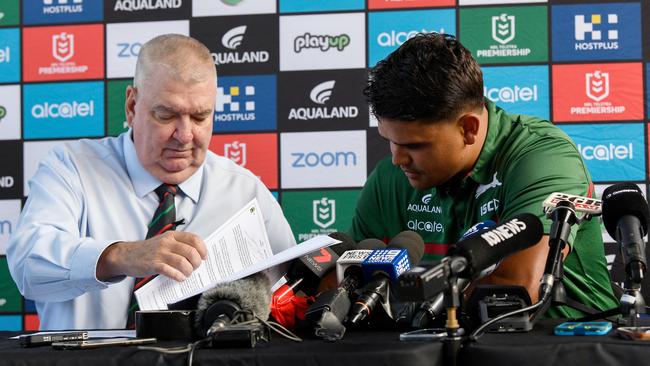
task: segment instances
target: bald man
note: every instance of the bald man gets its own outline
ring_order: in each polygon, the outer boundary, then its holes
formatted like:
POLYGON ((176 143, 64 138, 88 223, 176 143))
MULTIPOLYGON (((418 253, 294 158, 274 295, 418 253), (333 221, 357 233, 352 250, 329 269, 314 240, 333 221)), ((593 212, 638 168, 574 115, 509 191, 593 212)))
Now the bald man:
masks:
POLYGON ((118 136, 95 140, 79 140, 54 149, 41 163, 30 183, 30 193, 7 249, 7 256, 11 274, 24 297, 35 300, 42 329, 104 329, 125 327, 135 278, 161 274, 181 282, 201 265, 207 254, 204 238, 253 198, 257 198, 265 220, 266 229, 274 254, 296 244, 294 236, 275 199, 258 178, 249 171, 209 151, 216 95, 216 70, 209 50, 195 39, 180 35, 163 35, 150 40, 139 51, 133 86, 127 86, 125 108, 129 131, 118 136), (165 194, 172 194, 171 209, 175 210, 174 230, 167 227, 156 233, 148 233, 148 226, 153 226, 165 194), (162 187, 172 187, 164 194, 158 193, 162 187))

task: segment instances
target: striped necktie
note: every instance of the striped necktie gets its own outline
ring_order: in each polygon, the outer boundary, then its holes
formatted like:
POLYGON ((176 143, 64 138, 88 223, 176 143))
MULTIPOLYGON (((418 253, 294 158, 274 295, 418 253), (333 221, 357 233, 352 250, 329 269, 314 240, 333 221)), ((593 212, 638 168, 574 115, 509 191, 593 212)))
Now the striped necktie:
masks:
MULTIPOLYGON (((159 199, 159 204, 148 227, 146 239, 159 235, 170 230, 175 230, 177 226, 183 224, 184 220, 176 221, 176 216, 174 198, 178 190, 178 185, 162 184, 154 190, 159 199)), ((135 325, 135 313, 139 308, 134 293, 138 289, 155 277, 154 275, 143 278, 137 278, 131 296, 131 300, 128 313, 127 328, 134 329, 135 325)))

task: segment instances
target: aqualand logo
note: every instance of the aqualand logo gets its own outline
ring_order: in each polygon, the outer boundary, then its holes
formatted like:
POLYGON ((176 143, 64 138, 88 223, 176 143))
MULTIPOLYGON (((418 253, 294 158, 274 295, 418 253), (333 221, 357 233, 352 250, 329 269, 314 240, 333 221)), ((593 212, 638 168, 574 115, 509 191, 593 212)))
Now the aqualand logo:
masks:
POLYGON ((319 49, 325 53, 331 49, 335 49, 342 52, 350 43, 350 36, 344 33, 339 35, 331 36, 333 35, 313 35, 308 32, 298 36, 294 40, 294 52, 299 53, 305 49, 319 49))
MULTIPOLYGON (((304 120, 327 119, 331 119, 354 118, 358 116, 360 110, 355 106, 342 106, 322 107, 304 107, 290 108, 288 118, 290 120, 304 120)), ((313 87, 309 94, 310 100, 316 104, 325 105, 330 99, 337 80, 327 80, 329 81, 322 82, 313 87)))
MULTIPOLYGON (((603 40, 603 30, 595 29, 603 24, 602 14, 591 14, 589 22, 582 13, 574 16, 575 26, 575 50, 579 51, 584 50, 615 50, 619 48, 618 41, 618 29, 606 29, 606 41, 603 40), (591 41, 587 41, 588 34, 591 41)), ((606 15, 607 23, 609 26, 618 24, 618 15, 611 13, 606 15)))
POLYGON ((114 11, 126 11, 128 12, 146 10, 176 9, 181 8, 183 0, 117 0, 113 8, 114 11))
POLYGON ((312 218, 314 223, 315 224, 323 229, 326 229, 335 223, 336 219, 336 201, 333 199, 329 199, 326 197, 322 197, 321 199, 312 201, 313 214, 312 218))
POLYGON ((432 198, 432 194, 431 193, 424 195, 421 199, 422 204, 416 203, 409 203, 406 210, 412 212, 423 212, 441 214, 442 210, 441 206, 430 206, 429 204, 432 198))
POLYGON ((239 141, 235 141, 233 142, 224 144, 224 156, 230 159, 230 160, 243 167, 245 167, 247 162, 247 144, 239 141))
MULTIPOLYGON (((256 51, 230 52, 213 52, 211 54, 216 65, 249 63, 267 63, 270 59, 269 51, 261 50, 256 51)), ((240 47, 244 40, 245 34, 247 29, 247 25, 240 25, 229 30, 221 37, 221 44, 227 49, 235 51, 240 47)))

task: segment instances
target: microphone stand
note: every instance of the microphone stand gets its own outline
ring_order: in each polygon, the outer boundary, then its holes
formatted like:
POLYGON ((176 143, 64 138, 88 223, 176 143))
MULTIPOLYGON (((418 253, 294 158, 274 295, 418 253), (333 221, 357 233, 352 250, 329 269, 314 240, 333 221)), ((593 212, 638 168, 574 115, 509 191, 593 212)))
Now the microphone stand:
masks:
POLYGON ((446 309, 446 322, 445 326, 447 334, 442 340, 445 360, 445 365, 457 366, 458 354, 462 345, 462 336, 464 332, 460 327, 457 317, 457 310, 461 305, 461 292, 458 275, 466 268, 467 262, 465 258, 457 258, 451 260, 448 266, 449 273, 448 278, 448 286, 444 291, 444 301, 446 309))
POLYGON ((551 305, 565 305, 589 314, 596 314, 595 310, 584 305, 568 297, 562 281, 563 279, 563 260, 562 251, 567 244, 572 225, 579 224, 585 220, 590 220, 593 216, 587 213, 581 218, 577 217, 574 204, 566 199, 557 203, 556 207, 547 212, 547 217, 551 217, 553 221, 549 235, 549 253, 540 286, 539 295, 541 305, 530 318, 531 323, 535 324, 539 317, 545 313, 551 305))

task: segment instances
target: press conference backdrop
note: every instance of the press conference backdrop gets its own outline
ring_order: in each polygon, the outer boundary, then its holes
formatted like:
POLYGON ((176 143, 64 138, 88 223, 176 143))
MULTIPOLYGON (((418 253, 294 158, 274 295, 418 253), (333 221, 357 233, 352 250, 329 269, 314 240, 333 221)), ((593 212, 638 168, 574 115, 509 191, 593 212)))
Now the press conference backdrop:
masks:
MULTIPOLYGON (((483 66, 486 96, 511 112, 531 114, 551 119, 574 139, 588 166, 600 192, 612 182, 631 181, 646 189, 648 183, 647 142, 648 67, 650 58, 648 23, 650 0, 624 1, 456 0, 0 0, 0 330, 34 329, 39 326, 33 303, 21 297, 8 272, 5 255, 8 238, 15 229, 22 203, 29 194, 27 182, 48 150, 69 140, 117 135, 126 130, 124 114, 125 85, 130 84, 140 46, 158 34, 174 32, 193 36, 209 46, 218 69, 219 82, 211 150, 253 171, 277 195, 299 242, 315 235, 345 230, 349 226, 359 191, 376 162, 390 152, 382 140, 361 94, 367 70, 417 32, 443 32, 457 35, 483 66)), ((616 281, 623 278, 615 243, 605 233, 607 258, 616 281)), ((421 227, 436 227, 432 221, 421 227)), ((414 202, 423 207, 429 202, 414 202)))

